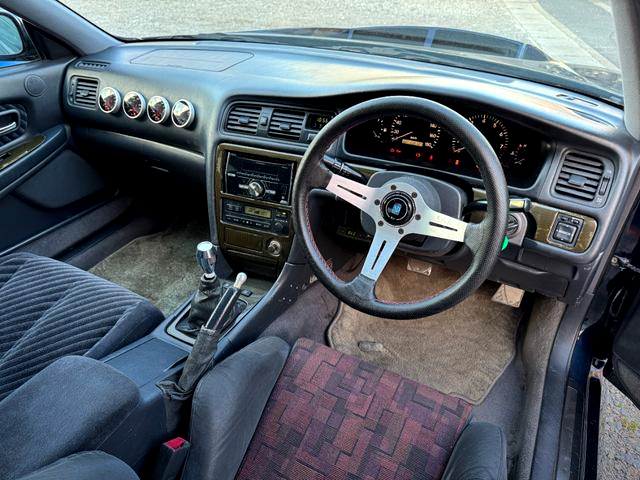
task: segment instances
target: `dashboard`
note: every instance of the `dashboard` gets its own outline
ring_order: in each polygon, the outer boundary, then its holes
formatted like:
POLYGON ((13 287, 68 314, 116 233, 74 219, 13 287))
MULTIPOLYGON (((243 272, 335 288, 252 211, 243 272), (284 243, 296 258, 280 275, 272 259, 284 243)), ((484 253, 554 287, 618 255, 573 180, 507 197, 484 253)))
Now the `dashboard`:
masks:
MULTIPOLYGON (((482 132, 492 146, 505 172, 511 198, 530 200, 531 210, 508 219, 517 235, 501 255, 491 279, 568 301, 580 298, 594 273, 596 263, 620 227, 622 208, 640 171, 635 140, 625 131, 622 108, 558 88, 482 72, 348 52, 333 52, 281 45, 241 44, 221 41, 193 42, 167 42, 123 44, 69 64, 63 89, 64 110, 78 147, 89 150, 95 160, 124 174, 133 166, 152 167, 206 188, 212 239, 220 245, 226 256, 242 267, 276 275, 288 263, 304 263, 304 258, 290 258, 296 253, 290 193, 298 164, 313 139, 334 114, 366 100, 389 95, 408 95, 431 99, 456 110, 482 132)), ((381 170, 407 171, 453 183, 469 203, 483 198, 484 186, 475 164, 461 143, 438 124, 397 113, 354 127, 327 152, 335 161, 366 176, 381 170)), ((337 224, 334 234, 366 243, 359 220, 333 203, 328 214, 337 224)), ((465 259, 455 254, 441 260, 455 268, 464 268, 465 259)), ((419 242, 408 246, 406 252, 430 258, 419 242)))
MULTIPOLYGON (((453 136, 438 124, 399 114, 399 115, 379 118, 354 127, 345 135, 345 149, 350 154, 370 157, 478 177, 479 173, 477 165, 457 138, 453 136)), ((487 139, 493 148, 502 166, 509 185, 525 188, 533 186, 544 163, 544 156, 549 147, 549 142, 540 136, 517 124, 490 113, 477 112, 465 112, 465 116, 487 139)))

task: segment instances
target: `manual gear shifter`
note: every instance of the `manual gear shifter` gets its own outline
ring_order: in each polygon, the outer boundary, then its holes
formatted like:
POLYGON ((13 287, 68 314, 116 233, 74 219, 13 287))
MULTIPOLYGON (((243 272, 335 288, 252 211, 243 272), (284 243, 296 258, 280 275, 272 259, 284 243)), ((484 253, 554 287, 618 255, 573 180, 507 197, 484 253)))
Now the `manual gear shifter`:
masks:
POLYGON ((184 333, 193 334, 197 333, 201 327, 209 318, 215 307, 218 303, 222 293, 222 285, 215 272, 216 258, 213 244, 208 241, 204 241, 197 244, 196 255, 197 261, 203 272, 199 282, 198 290, 192 300, 188 319, 181 329, 184 333))
POLYGON ((199 265, 202 269, 204 275, 210 278, 215 278, 216 276, 215 272, 216 260, 216 256, 213 244, 208 241, 204 241, 197 244, 196 258, 199 265))
MULTIPOLYGON (((199 331, 203 324, 209 320, 211 315, 218 304, 223 293, 224 288, 222 283, 215 273, 216 259, 216 255, 213 244, 208 241, 204 241, 197 244, 196 255, 197 261, 203 272, 199 282, 198 290, 192 300, 189 315, 186 322, 179 322, 177 329, 182 332, 191 335, 195 335, 199 331)), ((246 306, 246 302, 242 300, 238 300, 231 315, 234 319, 246 306)))

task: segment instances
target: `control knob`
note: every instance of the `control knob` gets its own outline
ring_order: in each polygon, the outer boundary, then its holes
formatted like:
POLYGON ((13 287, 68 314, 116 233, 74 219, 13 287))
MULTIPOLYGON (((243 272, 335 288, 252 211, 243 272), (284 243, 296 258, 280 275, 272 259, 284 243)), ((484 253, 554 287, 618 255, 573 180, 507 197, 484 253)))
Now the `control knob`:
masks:
POLYGON ((248 190, 249 196, 254 197, 252 198, 257 198, 261 197, 264 193, 265 189, 263 185, 259 181, 253 180, 251 180, 248 185, 248 190))
POLYGON ((279 241, 275 240, 272 240, 268 243, 267 248, 267 252, 272 256, 276 257, 280 256, 280 255, 282 251, 282 247, 279 241))

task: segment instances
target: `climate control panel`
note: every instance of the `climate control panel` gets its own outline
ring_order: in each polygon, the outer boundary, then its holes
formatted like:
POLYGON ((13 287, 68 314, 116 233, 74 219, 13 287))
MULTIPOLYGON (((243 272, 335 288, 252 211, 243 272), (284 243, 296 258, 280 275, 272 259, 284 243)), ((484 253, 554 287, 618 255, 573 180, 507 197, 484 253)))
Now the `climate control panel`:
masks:
POLYGON ((224 222, 257 229, 273 233, 277 235, 288 235, 289 231, 289 220, 290 214, 288 210, 258 206, 248 203, 231 200, 227 199, 223 199, 222 206, 223 204, 222 218, 224 222))

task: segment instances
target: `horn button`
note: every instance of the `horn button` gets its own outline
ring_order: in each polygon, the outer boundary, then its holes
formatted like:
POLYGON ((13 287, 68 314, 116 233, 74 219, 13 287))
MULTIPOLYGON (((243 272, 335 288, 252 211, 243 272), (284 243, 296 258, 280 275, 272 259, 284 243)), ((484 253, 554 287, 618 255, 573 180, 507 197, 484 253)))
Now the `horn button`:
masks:
POLYGON ((399 227, 407 224, 411 220, 415 213, 415 204, 412 197, 408 194, 402 191, 392 191, 385 196, 382 200, 380 206, 382 217, 388 224, 399 227))

